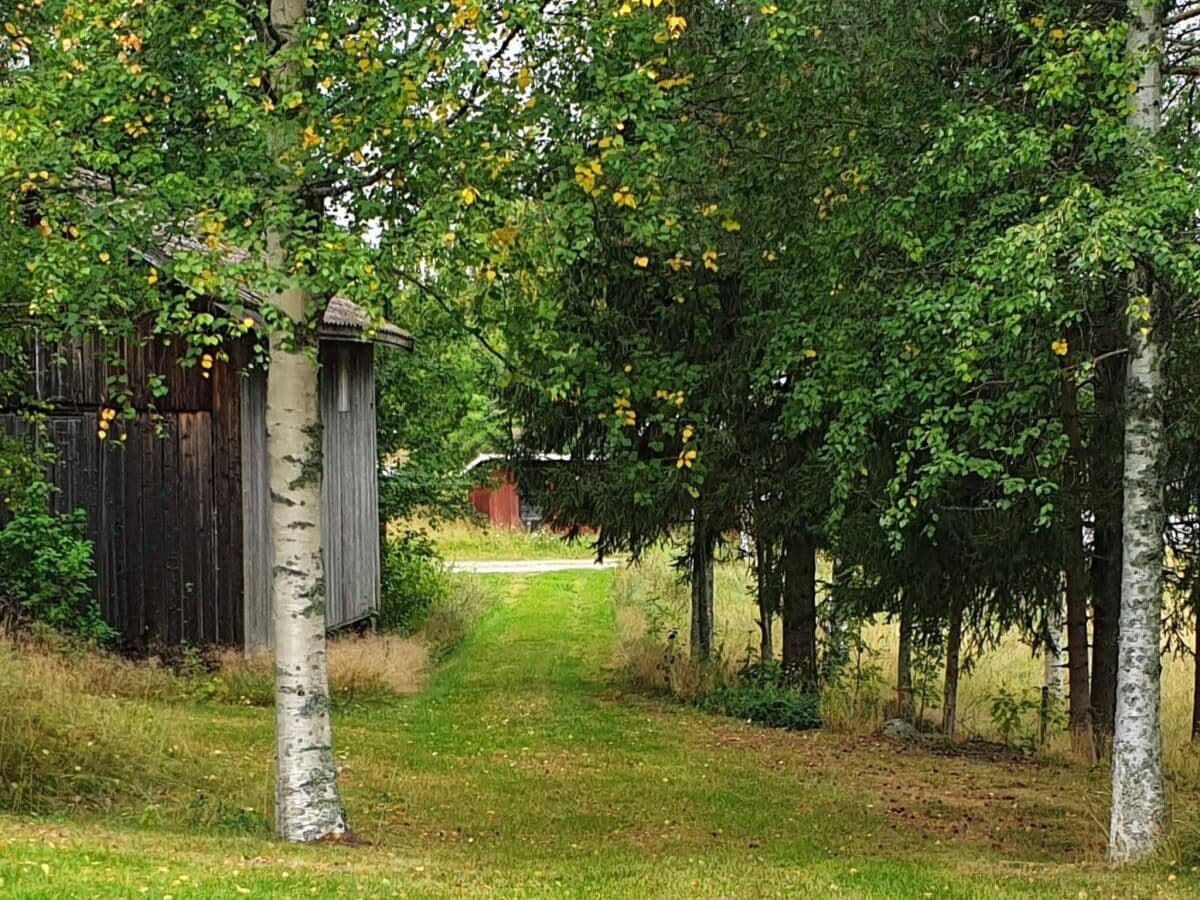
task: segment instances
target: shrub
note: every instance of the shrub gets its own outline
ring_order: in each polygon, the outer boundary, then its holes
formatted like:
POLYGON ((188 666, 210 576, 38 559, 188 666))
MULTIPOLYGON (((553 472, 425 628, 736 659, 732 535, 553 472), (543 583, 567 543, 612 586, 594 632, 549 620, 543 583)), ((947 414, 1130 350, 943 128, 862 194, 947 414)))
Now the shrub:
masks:
POLYGON ((387 539, 381 553, 381 589, 378 625, 382 631, 412 634, 424 626, 432 608, 447 601, 449 593, 449 577, 433 542, 423 533, 409 532, 401 536, 387 539))
POLYGON ((41 481, 36 481, 27 487, 22 499, 12 507, 13 517, 0 531, 0 614, 9 628, 26 626, 34 622, 99 643, 111 641, 117 634, 103 620, 92 592, 94 577, 92 544, 85 536, 85 514, 81 509, 61 516, 50 511, 50 495, 54 488, 41 481))
POLYGON ((818 728, 822 725, 819 696, 801 692, 790 683, 779 661, 769 661, 744 665, 731 683, 716 687, 701 698, 698 704, 702 709, 768 726, 793 730, 805 730, 818 728))
POLYGON ((1001 686, 991 697, 990 713, 993 726, 1005 745, 1014 746, 1029 754, 1036 752, 1043 742, 1044 737, 1054 731, 1061 730, 1066 724, 1066 716, 1061 698, 1049 697, 1043 698, 1041 689, 1028 689, 1022 693, 1001 686))

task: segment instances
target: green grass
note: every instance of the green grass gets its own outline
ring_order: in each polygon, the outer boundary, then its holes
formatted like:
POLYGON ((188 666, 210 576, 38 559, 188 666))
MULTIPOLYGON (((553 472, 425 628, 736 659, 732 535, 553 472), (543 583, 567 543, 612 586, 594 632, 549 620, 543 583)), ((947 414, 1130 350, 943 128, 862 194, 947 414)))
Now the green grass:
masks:
POLYGON ((941 756, 893 747, 873 738, 761 729, 614 688, 614 611, 609 595, 611 573, 590 571, 484 581, 496 600, 419 696, 350 704, 338 711, 335 726, 345 799, 362 845, 296 848, 277 844, 265 833, 270 807, 271 712, 264 709, 140 702, 132 713, 175 730, 190 764, 174 772, 175 786, 150 801, 31 817, 0 816, 0 896, 40 898, 111 897, 571 896, 584 897, 1081 897, 1193 896, 1200 883, 1184 850, 1195 845, 1196 798, 1178 798, 1175 817, 1192 832, 1169 859, 1137 871, 1112 872, 1102 864, 1105 775, 1078 768, 1001 758, 941 756))
POLYGON ((591 538, 587 536, 569 542, 559 535, 548 531, 529 532, 521 530, 485 526, 471 521, 461 520, 442 523, 428 530, 440 552, 448 561, 475 560, 572 559, 587 559, 595 556, 591 538))

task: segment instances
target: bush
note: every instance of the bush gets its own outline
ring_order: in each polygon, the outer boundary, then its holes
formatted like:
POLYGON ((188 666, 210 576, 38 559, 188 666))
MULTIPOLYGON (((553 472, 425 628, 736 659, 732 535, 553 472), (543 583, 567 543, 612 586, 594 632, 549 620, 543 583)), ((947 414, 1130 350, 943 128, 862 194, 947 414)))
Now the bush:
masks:
POLYGON ((715 688, 700 699, 698 704, 702 709, 768 726, 793 730, 807 730, 821 727, 820 703, 818 695, 801 692, 790 684, 782 667, 777 661, 770 661, 745 665, 730 683, 715 688))
POLYGON ((54 488, 41 481, 36 481, 27 487, 21 501, 12 506, 13 517, 0 531, 0 615, 9 629, 41 623, 59 632, 74 634, 86 640, 101 643, 111 641, 117 634, 103 620, 92 592, 94 577, 92 544, 85 536, 85 514, 81 509, 61 516, 50 511, 50 495, 54 488))
POLYGON ((412 634, 424 627, 432 608, 442 605, 447 601, 450 591, 449 576, 433 542, 424 534, 411 532, 387 540, 381 554, 381 589, 378 625, 382 631, 412 634))

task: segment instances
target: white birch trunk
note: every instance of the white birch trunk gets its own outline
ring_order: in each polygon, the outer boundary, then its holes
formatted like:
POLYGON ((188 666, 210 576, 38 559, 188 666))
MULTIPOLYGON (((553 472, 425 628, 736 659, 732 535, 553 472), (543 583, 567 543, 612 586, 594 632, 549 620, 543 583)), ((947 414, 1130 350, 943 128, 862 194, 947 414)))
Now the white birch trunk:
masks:
MULTIPOLYGON (((1167 818, 1162 766, 1162 742, 1160 722, 1161 626, 1164 502, 1159 456, 1162 433, 1160 352, 1155 318, 1159 313, 1152 300, 1155 294, 1152 273, 1140 264, 1130 278, 1131 293, 1151 316, 1131 315, 1126 387, 1123 548, 1116 712, 1112 756, 1113 795, 1109 855, 1113 863, 1137 862, 1153 854, 1165 835, 1167 818)), ((1158 54, 1162 44, 1161 5, 1151 0, 1130 0, 1131 22, 1128 44, 1129 53, 1148 60, 1138 84, 1129 121, 1139 146, 1160 129, 1161 75, 1158 54)))
POLYGON ((1044 651, 1044 686, 1049 697, 1061 700, 1065 697, 1064 673, 1066 664, 1064 645, 1062 637, 1063 627, 1063 612, 1061 606, 1051 613, 1049 624, 1050 630, 1049 641, 1044 651))
MULTIPOLYGON (((295 326, 295 335, 274 335, 271 340, 266 409, 272 540, 272 608, 275 646, 277 770, 276 775, 276 822, 279 835, 289 841, 308 842, 342 834, 348 831, 336 781, 326 660, 324 588, 321 521, 321 484, 322 470, 316 335, 305 324, 312 297, 294 286, 276 295, 275 305, 295 326)), ((270 0, 271 25, 287 47, 306 14, 305 0, 270 0)), ((278 232, 267 233, 269 263, 278 271, 287 271, 286 236, 278 232)), ((272 154, 278 159, 299 144, 293 129, 284 122, 271 138, 272 154)), ((296 82, 295 73, 283 66, 276 82, 282 92, 296 82)))

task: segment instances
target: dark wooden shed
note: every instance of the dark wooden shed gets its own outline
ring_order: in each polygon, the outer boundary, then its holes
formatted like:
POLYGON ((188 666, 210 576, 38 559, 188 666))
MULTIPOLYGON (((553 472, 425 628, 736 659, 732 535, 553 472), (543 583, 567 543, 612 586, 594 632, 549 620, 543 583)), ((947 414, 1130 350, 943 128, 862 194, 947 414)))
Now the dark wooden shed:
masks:
MULTIPOLYGON (((206 379, 199 369, 178 366, 181 349, 160 339, 128 342, 119 352, 139 410, 151 407, 147 378, 154 373, 167 378, 168 394, 154 401, 155 413, 115 422, 110 431, 125 441, 98 440, 100 413, 107 403, 109 369, 95 341, 33 351, 33 395, 48 405, 44 432, 57 454, 49 476, 59 490, 53 501, 58 510, 85 509, 97 567, 96 594, 105 618, 130 645, 213 644, 251 648, 271 643, 271 545, 265 415, 267 371, 251 367, 252 340, 227 344, 230 362, 217 362, 206 379)), ((374 382, 375 347, 412 349, 412 337, 392 325, 379 326, 361 309, 339 297, 329 303, 320 337, 320 392, 324 470, 323 514, 328 624, 331 630, 369 617, 378 607, 379 567, 374 382)), ((10 433, 36 435, 18 410, 0 408, 0 426, 10 433)))

